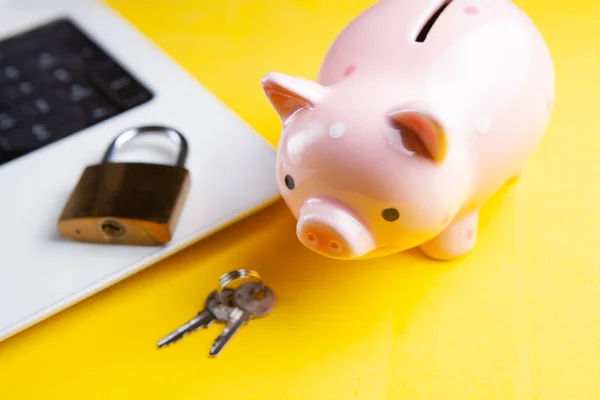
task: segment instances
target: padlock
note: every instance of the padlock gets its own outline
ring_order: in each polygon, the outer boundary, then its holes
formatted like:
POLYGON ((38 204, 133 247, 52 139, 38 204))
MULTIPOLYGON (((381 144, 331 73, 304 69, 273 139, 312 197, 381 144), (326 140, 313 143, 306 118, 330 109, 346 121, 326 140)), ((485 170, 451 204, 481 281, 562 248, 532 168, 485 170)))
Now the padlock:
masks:
POLYGON ((190 173, 184 166, 187 157, 188 145, 184 136, 174 129, 161 126, 146 126, 127 130, 118 135, 107 150, 100 164, 89 166, 85 169, 66 204, 58 221, 58 231, 61 236, 78 241, 97 243, 139 245, 161 245, 170 242, 187 198, 190 185, 190 173), (166 165, 137 162, 112 162, 114 154, 128 141, 142 133, 160 133, 179 144, 179 154, 175 165, 166 165))

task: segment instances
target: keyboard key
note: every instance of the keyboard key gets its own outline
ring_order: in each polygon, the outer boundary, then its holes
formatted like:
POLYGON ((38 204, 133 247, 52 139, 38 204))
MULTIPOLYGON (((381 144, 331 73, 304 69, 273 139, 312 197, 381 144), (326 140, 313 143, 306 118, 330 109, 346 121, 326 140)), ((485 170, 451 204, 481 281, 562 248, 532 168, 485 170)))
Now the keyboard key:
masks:
POLYGON ((1 97, 9 102, 10 105, 15 104, 21 100, 26 99, 34 95, 36 90, 30 81, 20 81, 22 82, 6 85, 0 86, 0 97, 1 97))
POLYGON ((38 68, 44 71, 54 67, 58 64, 58 56, 52 52, 48 51, 43 51, 38 53, 36 57, 36 63, 38 68))
POLYGON ((97 95, 96 91, 90 86, 83 83, 75 83, 68 85, 60 86, 56 88, 56 94, 62 99, 70 103, 77 103, 83 100, 89 99, 97 95))
POLYGON ((61 105, 56 98, 48 96, 42 96, 40 97, 36 97, 31 100, 26 102, 22 105, 21 109, 24 115, 31 121, 50 115, 54 109, 61 110, 61 105))
POLYGON ((151 94, 147 91, 139 84, 135 83, 115 92, 115 100, 124 107, 128 109, 143 103, 151 99, 151 94))
POLYGON ((8 65, 3 67, 1 72, 4 78, 9 81, 16 81, 20 79, 21 75, 21 73, 18 68, 14 65, 8 65))
POLYGON ((52 76, 59 82, 64 83, 71 83, 73 80, 73 74, 65 68, 63 67, 58 67, 51 72, 52 76))
POLYGON ((87 86, 83 86, 78 84, 72 84, 69 89, 69 100, 72 102, 78 102, 82 100, 86 99, 94 95, 94 91, 91 87, 87 86))
POLYGON ((86 116, 86 120, 90 123, 96 123, 106 119, 117 114, 119 109, 107 101, 100 98, 101 97, 97 97, 91 100, 83 102, 79 105, 81 108, 82 114, 86 116))
POLYGON ((122 107, 122 108, 127 109, 147 101, 151 96, 149 92, 122 69, 118 66, 114 65, 112 67, 96 71, 92 76, 92 80, 102 91, 106 95, 122 107))
POLYGON ((117 109, 113 106, 96 106, 92 108, 90 113, 91 117, 95 120, 102 120, 106 118, 115 114, 116 114, 117 109))
POLYGON ((130 85, 132 84, 132 79, 127 76, 122 76, 120 77, 115 79, 109 82, 109 89, 114 92, 117 92, 126 88, 130 85))
POLYGON ((51 110, 51 108, 47 100, 43 98, 39 98, 35 100, 34 99, 33 105, 36 111, 40 114, 48 114, 51 110))
POLYGON ((28 95, 32 93, 33 93, 34 89, 32 84, 30 82, 26 81, 22 81, 22 82, 18 84, 18 91, 23 95, 28 95))
POLYGON ((95 72, 92 77, 95 81, 104 86, 108 89, 112 91, 121 89, 126 86, 132 83, 132 81, 128 74, 121 68, 115 64, 110 66, 99 70, 95 70, 95 72))
POLYGON ((40 141, 44 141, 52 137, 52 135, 48 128, 45 124, 33 124, 31 127, 31 131, 36 138, 40 141))
POLYGON ((15 116, 8 113, 0 113, 0 134, 9 130, 13 128, 17 125, 17 120, 15 116))

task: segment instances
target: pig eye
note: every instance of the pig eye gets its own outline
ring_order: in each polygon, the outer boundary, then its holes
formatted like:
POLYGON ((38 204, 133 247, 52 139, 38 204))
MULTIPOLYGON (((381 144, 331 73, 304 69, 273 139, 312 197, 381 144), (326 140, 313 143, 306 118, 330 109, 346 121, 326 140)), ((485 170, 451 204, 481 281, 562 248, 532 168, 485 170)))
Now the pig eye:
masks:
POLYGON ((295 183, 293 179, 290 175, 286 175, 284 179, 286 187, 290 190, 293 190, 295 187, 295 183))
POLYGON ((383 210, 382 215, 383 219, 390 222, 396 221, 399 217, 399 213, 397 209, 393 208, 390 208, 383 210))

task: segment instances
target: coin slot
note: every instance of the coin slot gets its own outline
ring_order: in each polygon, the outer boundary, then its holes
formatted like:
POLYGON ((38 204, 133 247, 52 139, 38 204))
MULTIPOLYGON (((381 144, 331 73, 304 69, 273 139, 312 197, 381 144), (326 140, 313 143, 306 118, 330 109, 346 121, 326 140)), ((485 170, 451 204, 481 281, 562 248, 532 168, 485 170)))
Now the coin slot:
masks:
POLYGON ((420 31, 416 38, 416 42, 425 42, 426 38, 430 31, 433 27, 435 23, 447 7, 453 0, 446 0, 430 17, 426 22, 420 31))

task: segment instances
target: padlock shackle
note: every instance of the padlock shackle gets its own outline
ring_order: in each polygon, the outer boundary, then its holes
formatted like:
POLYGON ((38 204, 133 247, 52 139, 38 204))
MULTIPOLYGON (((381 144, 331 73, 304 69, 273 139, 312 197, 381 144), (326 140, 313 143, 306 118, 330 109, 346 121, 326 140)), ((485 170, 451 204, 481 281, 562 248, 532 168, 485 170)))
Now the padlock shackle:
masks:
POLYGON ((125 130, 116 137, 108 148, 103 158, 102 163, 112 162, 111 161, 115 153, 125 145, 129 141, 140 134, 147 133, 156 133, 164 135, 169 138, 179 146, 179 154, 176 163, 177 166, 182 167, 184 166, 187 158, 188 150, 188 145, 187 141, 183 135, 173 128, 162 126, 142 126, 125 130))

